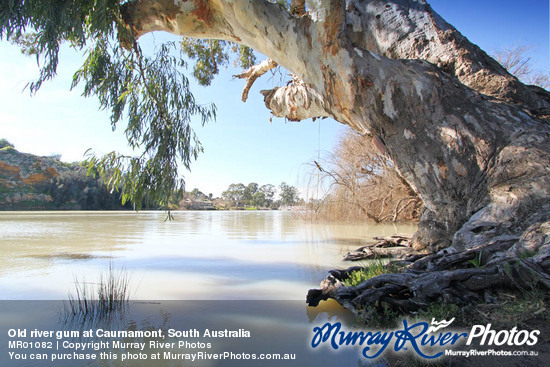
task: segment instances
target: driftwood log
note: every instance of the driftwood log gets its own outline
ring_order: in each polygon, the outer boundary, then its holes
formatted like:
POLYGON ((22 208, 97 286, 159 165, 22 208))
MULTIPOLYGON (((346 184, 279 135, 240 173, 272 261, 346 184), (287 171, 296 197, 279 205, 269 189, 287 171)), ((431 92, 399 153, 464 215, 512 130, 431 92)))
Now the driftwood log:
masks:
POLYGON ((490 300, 495 290, 504 288, 529 289, 536 286, 550 289, 550 221, 540 224, 531 226, 521 238, 510 236, 502 236, 474 249, 453 252, 452 248, 429 255, 414 255, 398 263, 405 265, 402 272, 381 275, 367 280, 357 286, 349 287, 342 284, 352 272, 362 268, 357 266, 342 270, 330 270, 328 277, 321 282, 320 289, 311 289, 307 296, 307 304, 314 307, 322 300, 333 299, 352 311, 368 306, 378 306, 385 304, 405 312, 414 311, 427 307, 430 303, 437 302, 453 303, 462 305, 474 302, 490 300))
POLYGON ((396 235, 384 237, 373 237, 378 242, 362 246, 353 251, 347 253, 342 260, 346 261, 355 261, 380 258, 397 257, 413 253, 412 244, 412 236, 396 235))

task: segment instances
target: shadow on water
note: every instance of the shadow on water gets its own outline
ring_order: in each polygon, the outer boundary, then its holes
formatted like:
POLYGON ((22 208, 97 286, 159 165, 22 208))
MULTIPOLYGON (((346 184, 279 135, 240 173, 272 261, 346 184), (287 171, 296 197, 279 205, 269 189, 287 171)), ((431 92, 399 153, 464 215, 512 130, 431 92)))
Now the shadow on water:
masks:
MULTIPOLYGON (((227 258, 213 258, 166 256, 159 256, 145 259, 132 259, 120 261, 126 268, 139 270, 156 271, 187 272, 195 274, 197 277, 206 276, 222 276, 234 280, 239 279, 247 281, 278 280, 289 281, 297 281, 297 268, 301 267, 293 262, 283 263, 273 263, 267 262, 263 263, 227 258)), ((302 268, 304 272, 308 272, 313 268, 317 275, 317 270, 312 266, 304 264, 302 268)))
POLYGON ((53 261, 59 260, 70 261, 86 260, 101 259, 109 258, 109 256, 94 255, 87 253, 71 253, 64 252, 60 253, 45 254, 29 255, 25 257, 31 258, 48 260, 53 261))

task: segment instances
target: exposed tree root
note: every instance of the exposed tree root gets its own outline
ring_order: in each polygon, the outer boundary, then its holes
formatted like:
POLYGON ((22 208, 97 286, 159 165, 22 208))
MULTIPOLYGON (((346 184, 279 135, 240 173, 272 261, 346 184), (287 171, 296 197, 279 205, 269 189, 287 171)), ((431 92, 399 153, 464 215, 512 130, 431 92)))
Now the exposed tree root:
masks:
POLYGON ((329 275, 321 284, 321 288, 308 291, 307 302, 310 306, 316 306, 321 300, 334 299, 345 307, 353 311, 370 306, 379 306, 384 305, 406 312, 421 310, 434 302, 452 303, 462 305, 488 300, 493 290, 505 288, 528 289, 535 286, 550 289, 550 221, 531 226, 520 239, 511 236, 498 238, 474 249, 453 253, 446 250, 426 256, 416 255, 395 263, 405 266, 402 272, 381 275, 367 280, 354 287, 344 286, 343 281, 350 277, 350 273, 362 268, 356 266, 345 270, 331 270, 329 275))

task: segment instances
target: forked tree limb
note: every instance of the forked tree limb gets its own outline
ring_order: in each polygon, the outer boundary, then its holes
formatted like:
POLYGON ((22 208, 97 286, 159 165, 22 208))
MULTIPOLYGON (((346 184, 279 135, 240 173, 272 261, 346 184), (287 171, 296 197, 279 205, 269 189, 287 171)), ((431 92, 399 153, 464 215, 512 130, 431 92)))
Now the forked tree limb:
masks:
POLYGON ((266 73, 270 70, 278 66, 277 62, 270 58, 263 61, 259 64, 252 66, 240 74, 232 76, 235 78, 246 79, 246 83, 242 93, 242 101, 245 103, 248 97, 249 91, 256 79, 266 73))

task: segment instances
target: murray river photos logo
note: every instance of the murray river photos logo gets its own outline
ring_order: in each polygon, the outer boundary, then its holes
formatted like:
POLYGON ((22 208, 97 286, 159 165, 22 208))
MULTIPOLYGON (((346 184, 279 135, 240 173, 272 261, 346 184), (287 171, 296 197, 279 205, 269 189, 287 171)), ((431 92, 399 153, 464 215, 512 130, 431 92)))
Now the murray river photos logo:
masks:
POLYGON ((448 321, 444 320, 438 322, 433 318, 431 324, 420 322, 410 324, 407 320, 403 320, 403 328, 391 331, 350 331, 344 330, 340 322, 333 323, 327 322, 322 327, 313 327, 312 347, 316 348, 323 344, 327 344, 335 350, 346 347, 352 347, 357 346, 362 347, 361 354, 368 359, 374 359, 380 356, 384 351, 392 349, 396 352, 411 350, 420 356, 427 359, 434 359, 442 356, 448 350, 459 344, 486 346, 508 346, 512 347, 527 346, 534 346, 538 341, 539 330, 528 331, 524 330, 519 330, 515 327, 510 330, 492 330, 491 324, 483 325, 474 325, 469 332, 444 331, 455 320, 454 318, 448 321))

